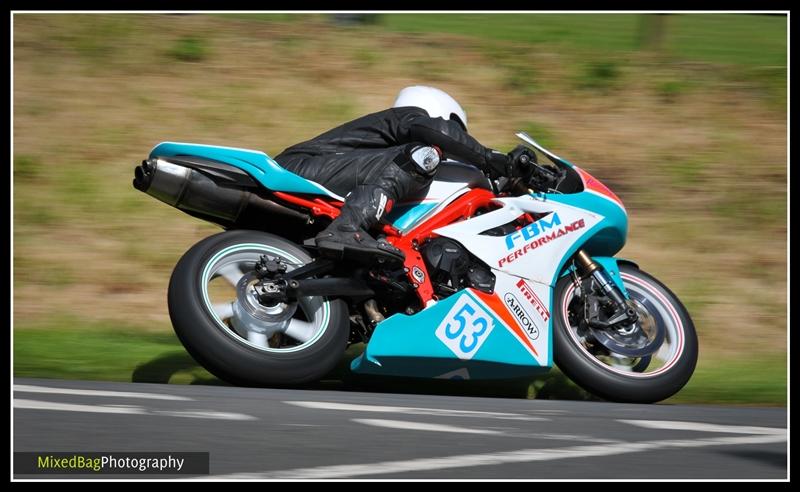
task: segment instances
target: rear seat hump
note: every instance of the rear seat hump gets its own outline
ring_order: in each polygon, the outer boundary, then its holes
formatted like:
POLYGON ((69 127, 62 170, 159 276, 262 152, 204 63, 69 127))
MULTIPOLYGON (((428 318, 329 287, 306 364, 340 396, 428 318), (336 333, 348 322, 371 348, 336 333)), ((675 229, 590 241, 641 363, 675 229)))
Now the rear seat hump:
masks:
POLYGON ((163 142, 152 148, 149 158, 166 157, 198 157, 225 163, 245 171, 266 188, 273 191, 323 195, 342 200, 343 198, 315 182, 306 179, 283 168, 265 153, 260 151, 229 147, 177 142, 163 142))

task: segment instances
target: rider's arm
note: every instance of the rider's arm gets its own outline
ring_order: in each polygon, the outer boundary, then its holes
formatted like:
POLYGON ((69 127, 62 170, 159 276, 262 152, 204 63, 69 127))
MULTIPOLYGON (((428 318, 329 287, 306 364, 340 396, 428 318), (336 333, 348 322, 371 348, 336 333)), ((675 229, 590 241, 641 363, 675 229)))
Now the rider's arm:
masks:
POLYGON ((430 117, 425 113, 421 111, 419 113, 407 115, 402 121, 401 133, 405 134, 409 141, 425 143, 439 147, 446 157, 474 165, 495 175, 504 175, 507 171, 508 158, 507 154, 485 147, 467 133, 456 121, 430 117))

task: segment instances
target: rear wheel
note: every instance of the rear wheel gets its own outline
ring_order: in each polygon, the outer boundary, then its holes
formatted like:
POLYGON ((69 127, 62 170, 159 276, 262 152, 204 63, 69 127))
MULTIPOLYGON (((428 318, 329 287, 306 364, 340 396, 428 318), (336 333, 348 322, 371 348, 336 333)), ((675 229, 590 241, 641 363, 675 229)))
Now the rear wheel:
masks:
POLYGON ((190 354, 213 374, 231 383, 245 385, 283 385, 307 383, 318 380, 333 368, 341 358, 345 349, 349 332, 348 310, 344 301, 318 297, 301 297, 291 302, 266 305, 260 303, 252 287, 258 281, 252 270, 262 255, 287 263, 289 272, 313 260, 303 249, 279 237, 262 232, 241 230, 224 232, 203 240, 188 250, 175 267, 170 283, 168 297, 169 312, 176 334, 190 354))
POLYGON ((670 290, 655 278, 631 265, 621 264, 620 274, 633 306, 639 317, 636 327, 651 336, 664 336, 663 342, 655 353, 641 357, 627 357, 610 351, 595 339, 589 331, 581 328, 582 304, 579 291, 569 276, 562 278, 556 286, 554 304, 554 356, 557 365, 569 378, 588 391, 607 400, 626 402, 649 403, 664 400, 679 391, 688 381, 694 370, 698 355, 698 344, 694 325, 684 306, 670 290))

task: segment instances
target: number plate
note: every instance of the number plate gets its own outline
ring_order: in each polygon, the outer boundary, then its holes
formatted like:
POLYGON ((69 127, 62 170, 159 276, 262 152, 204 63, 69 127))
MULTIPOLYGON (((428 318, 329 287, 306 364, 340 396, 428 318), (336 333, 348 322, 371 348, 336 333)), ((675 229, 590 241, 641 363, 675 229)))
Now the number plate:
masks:
POLYGON ((482 307, 467 294, 463 294, 456 302, 436 330, 435 335, 460 359, 467 360, 472 359, 475 354, 488 337, 494 327, 493 319, 486 310, 482 307))

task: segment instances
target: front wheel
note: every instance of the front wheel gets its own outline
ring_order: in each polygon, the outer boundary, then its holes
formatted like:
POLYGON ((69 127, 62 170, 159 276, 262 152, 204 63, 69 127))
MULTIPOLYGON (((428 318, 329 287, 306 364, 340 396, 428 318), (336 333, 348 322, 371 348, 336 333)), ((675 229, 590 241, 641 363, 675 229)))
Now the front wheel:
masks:
POLYGON ((318 380, 333 368, 343 356, 349 332, 348 310, 344 301, 317 297, 301 297, 291 302, 261 305, 253 288, 258 281, 253 269, 262 255, 284 262, 290 271, 310 262, 311 258, 303 249, 284 239, 270 234, 254 231, 239 230, 221 233, 202 240, 185 253, 174 269, 168 292, 169 314, 177 335, 189 353, 211 373, 231 383, 245 385, 289 385, 306 383, 318 380))
POLYGON ((591 334, 582 330, 579 322, 582 315, 582 305, 578 291, 569 276, 560 279, 555 290, 553 327, 554 331, 554 359, 560 370, 576 383, 591 393, 611 401, 638 403, 650 403, 664 400, 679 391, 688 381, 694 370, 698 355, 698 342, 694 326, 688 312, 676 296, 665 286, 652 276, 629 264, 620 264, 620 274, 643 329, 650 332, 663 332, 665 338, 659 349, 653 354, 638 358, 627 357, 611 352, 592 338, 591 334))

